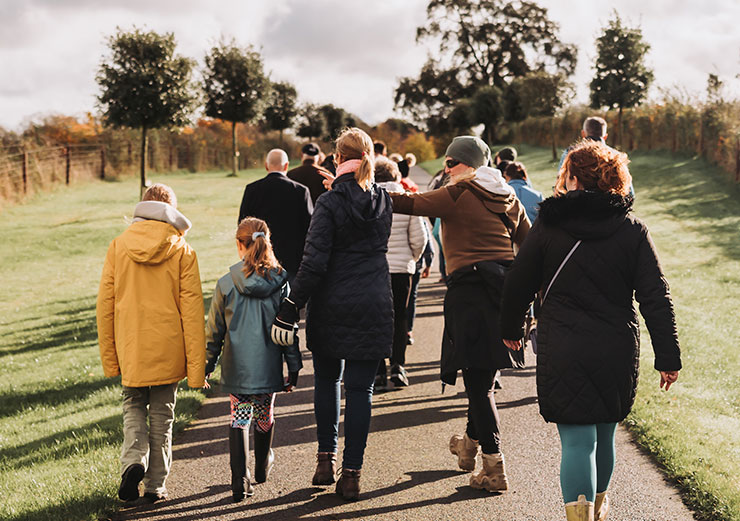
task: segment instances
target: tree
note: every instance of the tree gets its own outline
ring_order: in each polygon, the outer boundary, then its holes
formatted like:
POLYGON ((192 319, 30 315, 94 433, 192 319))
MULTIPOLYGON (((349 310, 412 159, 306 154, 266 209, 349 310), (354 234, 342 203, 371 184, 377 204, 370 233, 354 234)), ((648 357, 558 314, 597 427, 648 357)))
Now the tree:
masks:
POLYGON ((537 71, 529 74, 522 78, 515 78, 508 87, 505 95, 506 119, 510 121, 521 121, 529 117, 550 117, 551 140, 553 159, 557 159, 557 154, 555 140, 554 117, 557 113, 574 94, 574 86, 566 80, 564 76, 557 74, 549 74, 543 71, 537 71))
POLYGON ((297 136, 310 139, 321 137, 326 131, 326 125, 322 115, 317 105, 308 103, 300 109, 299 114, 300 122, 297 129, 297 136))
POLYGON ((108 38, 111 56, 100 65, 96 78, 102 92, 97 98, 106 123, 115 127, 141 128, 141 195, 146 190, 147 130, 165 127, 177 127, 185 125, 196 100, 191 82, 191 75, 194 64, 192 60, 174 54, 176 43, 172 32, 161 35, 153 31, 146 32, 136 29, 130 32, 125 32, 118 28, 116 34, 108 38))
POLYGON ((325 123, 325 129, 326 133, 323 138, 325 142, 330 142, 336 139, 343 128, 356 126, 357 122, 354 116, 343 109, 332 104, 325 104, 318 108, 325 123))
POLYGON ((645 98, 649 87, 654 77, 653 72, 645 65, 645 56, 651 47, 643 39, 641 29, 624 26, 616 10, 603 33, 596 41, 597 47, 597 56, 595 64, 595 76, 590 84, 590 99, 592 109, 605 107, 618 109, 618 140, 621 144, 623 134, 622 119, 623 109, 639 105, 645 98))
POLYGON ((404 111, 418 122, 435 123, 431 118, 446 117, 459 100, 472 97, 479 88, 493 86, 503 91, 514 78, 522 77, 533 71, 545 71, 570 76, 576 68, 576 46, 561 43, 557 35, 559 27, 547 17, 547 10, 530 1, 480 0, 430 0, 427 9, 427 23, 417 29, 417 42, 430 40, 441 45, 439 58, 430 58, 423 68, 418 78, 402 78, 395 94, 396 107, 404 111))
POLYGON ((272 89, 267 108, 265 110, 265 122, 268 129, 280 131, 280 142, 282 147, 283 139, 283 131, 291 126, 297 114, 297 108, 296 103, 297 93, 295 88, 291 83, 285 82, 272 83, 272 89))
POLYGON ((239 152, 237 146, 237 124, 250 122, 261 116, 266 99, 270 92, 270 82, 264 72, 262 59, 259 53, 251 47, 241 48, 233 40, 229 42, 222 42, 211 50, 205 58, 205 64, 203 88, 205 95, 205 112, 207 116, 231 122, 232 128, 232 176, 237 176, 239 152))
POLYGON ((497 139, 496 131, 498 127, 504 119, 504 111, 503 96, 501 90, 494 86, 483 86, 476 90, 471 101, 471 106, 470 119, 472 123, 483 124, 485 127, 484 134, 485 140, 489 143, 495 143, 497 139))

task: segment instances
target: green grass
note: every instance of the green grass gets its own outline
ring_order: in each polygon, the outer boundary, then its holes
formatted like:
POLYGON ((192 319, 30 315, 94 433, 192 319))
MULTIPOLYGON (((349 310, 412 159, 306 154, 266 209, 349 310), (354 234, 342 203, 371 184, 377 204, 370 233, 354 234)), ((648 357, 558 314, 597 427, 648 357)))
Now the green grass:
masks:
MULTIPOLYGON (((110 241, 124 230, 139 195, 136 178, 113 182, 95 181, 38 195, 24 204, 6 208, 0 220, 0 280, 4 281, 0 302, 0 505, 0 520, 89 520, 116 507, 121 431, 120 379, 103 378, 99 358, 95 320, 95 302, 103 258, 110 241)), ((204 291, 209 298, 218 277, 238 258, 232 239, 244 184, 264 174, 261 170, 242 172, 238 178, 226 178, 224 173, 155 176, 153 180, 170 184, 179 196, 179 208, 195 223, 187 238, 198 254, 204 291)), ((205 396, 201 391, 182 389, 177 401, 177 430, 193 418, 205 396)))
MULTIPOLYGON (((676 384, 667 392, 658 389, 659 376, 653 368, 654 358, 646 329, 642 327, 641 375, 635 407, 626 422, 641 444, 651 452, 680 487, 686 502, 699 511, 700 520, 740 521, 740 339, 740 330, 736 322, 740 314, 740 189, 727 181, 720 170, 697 158, 679 158, 666 154, 635 153, 630 166, 636 192, 635 214, 647 223, 658 249, 674 300, 684 367, 676 384)), ((557 167, 550 150, 517 145, 535 187, 547 196, 552 193, 557 167)))

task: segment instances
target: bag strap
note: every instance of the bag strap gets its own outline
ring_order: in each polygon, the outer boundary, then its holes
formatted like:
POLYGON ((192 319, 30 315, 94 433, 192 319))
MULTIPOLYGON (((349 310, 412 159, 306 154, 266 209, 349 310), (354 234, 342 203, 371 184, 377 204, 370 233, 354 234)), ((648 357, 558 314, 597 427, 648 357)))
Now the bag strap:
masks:
POLYGON ((509 238, 512 245, 512 250, 514 246, 514 241, 513 237, 516 226, 509 216, 505 213, 495 213, 501 220, 503 224, 509 235, 509 238))
POLYGON ((561 271, 567 262, 578 247, 582 241, 578 240, 564 259, 560 265, 558 269, 551 280, 541 301, 540 306, 544 305, 545 300, 553 284, 561 271))

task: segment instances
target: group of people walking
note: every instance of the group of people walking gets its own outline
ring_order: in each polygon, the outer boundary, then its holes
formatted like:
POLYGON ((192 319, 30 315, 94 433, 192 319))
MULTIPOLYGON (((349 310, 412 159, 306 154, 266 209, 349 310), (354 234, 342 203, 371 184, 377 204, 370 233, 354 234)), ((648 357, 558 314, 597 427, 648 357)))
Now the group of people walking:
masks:
POLYGON ((336 493, 348 500, 358 500, 374 390, 387 383, 386 359, 391 358, 390 379, 397 385, 408 385, 404 352, 409 341, 408 304, 419 261, 432 236, 424 217, 437 219, 447 268, 440 375, 451 385, 461 371, 468 401, 466 430, 451 437, 449 448, 460 469, 471 472, 470 486, 499 493, 509 489, 493 387, 496 372, 511 365, 512 353, 523 348, 524 323, 537 299, 537 389, 542 417, 557 424, 562 443, 561 482, 567 520, 604 520, 608 509, 607 490, 614 465, 614 432, 635 401, 640 333, 632 295, 637 299, 651 335, 662 386, 669 388, 682 366, 670 294, 646 226, 631 213, 631 180, 625 155, 596 140, 582 141, 570 149, 559 172, 554 196, 545 199, 529 185, 525 168, 509 150, 492 157, 488 145, 473 135, 456 137, 445 150, 444 180, 437 189, 420 194, 401 183, 399 162, 384 158, 366 132, 351 127, 336 139, 332 170, 318 165, 316 145, 304 146, 301 172, 288 172, 288 157, 282 150, 271 150, 266 159, 267 177, 246 187, 235 239, 240 260, 217 282, 206 326, 196 259, 183 237, 191 223, 177 211, 174 193, 162 184, 151 187, 135 210, 133 224, 109 246, 98 298, 98 322, 102 363, 107 376, 121 375, 124 388, 124 440, 120 497, 126 501, 139 498, 139 482, 144 481, 144 500, 155 501, 166 497, 165 481, 171 461, 171 431, 177 382, 187 375, 190 387, 201 387, 220 360, 222 389, 231 395, 229 438, 232 496, 236 502, 253 493, 249 462, 248 428, 254 423, 255 482, 265 482, 273 465, 274 393, 293 390, 302 364, 297 339, 298 324, 305 307, 306 341, 313 362, 317 455, 313 485, 334 484, 339 455, 340 385, 345 383, 344 446, 336 493), (288 366, 288 379, 283 380, 283 360, 288 366))

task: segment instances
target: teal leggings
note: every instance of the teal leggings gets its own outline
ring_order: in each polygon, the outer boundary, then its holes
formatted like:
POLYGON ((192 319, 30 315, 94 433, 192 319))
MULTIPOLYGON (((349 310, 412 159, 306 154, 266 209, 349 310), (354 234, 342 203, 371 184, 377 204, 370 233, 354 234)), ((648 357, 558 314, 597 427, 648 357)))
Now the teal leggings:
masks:
POLYGON ((604 423, 600 424, 584 425, 557 424, 562 446, 562 452, 560 478, 563 497, 565 503, 577 501, 580 494, 585 494, 587 501, 593 502, 597 492, 604 492, 608 487, 613 471, 615 463, 615 447, 616 423, 604 423))

